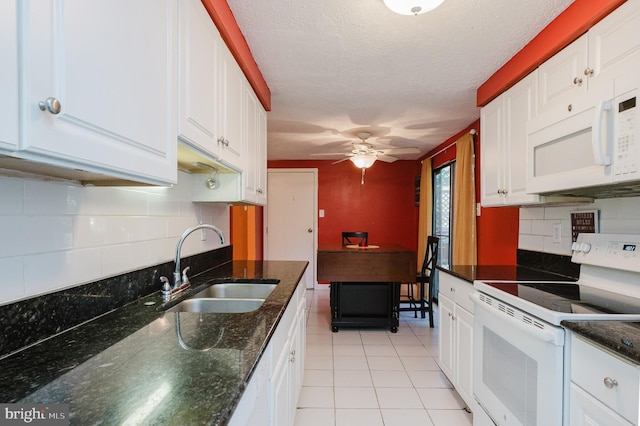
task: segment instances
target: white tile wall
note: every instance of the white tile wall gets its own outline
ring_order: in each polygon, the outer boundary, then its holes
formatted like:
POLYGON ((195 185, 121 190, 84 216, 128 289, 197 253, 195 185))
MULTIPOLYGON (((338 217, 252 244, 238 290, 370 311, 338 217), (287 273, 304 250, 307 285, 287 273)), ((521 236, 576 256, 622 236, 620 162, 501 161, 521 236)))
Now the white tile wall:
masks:
MULTIPOLYGON (((179 173, 178 184, 170 188, 146 187, 84 187, 67 183, 0 177, 0 269, 2 276, 0 283, 0 305, 157 264, 173 260, 178 239, 187 228, 199 223, 210 223, 222 229, 228 244, 230 237, 230 220, 228 204, 192 203, 188 173, 179 173)), ((210 250, 220 246, 219 238, 213 233, 205 232, 204 241, 197 231, 184 242, 181 255, 186 256, 210 250)))
POLYGON ((574 205, 570 206, 536 207, 520 207, 519 240, 518 246, 521 249, 565 255, 571 255, 571 232, 570 213, 576 211, 599 210, 600 233, 640 234, 640 197, 600 199, 591 204, 574 205), (562 236, 560 243, 553 242, 552 233, 555 224, 561 224, 562 236))

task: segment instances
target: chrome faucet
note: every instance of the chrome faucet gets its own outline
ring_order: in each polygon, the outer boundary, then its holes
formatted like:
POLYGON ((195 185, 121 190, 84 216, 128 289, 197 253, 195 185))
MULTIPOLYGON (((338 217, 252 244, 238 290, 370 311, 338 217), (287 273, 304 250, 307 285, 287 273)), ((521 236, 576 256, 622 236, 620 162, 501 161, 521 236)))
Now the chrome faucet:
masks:
POLYGON ((181 236, 176 248, 175 265, 175 270, 173 274, 173 287, 171 288, 166 277, 161 277, 160 279, 163 284, 162 291, 163 296, 167 299, 173 294, 177 293, 189 287, 189 280, 187 274, 189 267, 185 268, 181 273, 180 262, 180 258, 181 248, 184 241, 191 233, 199 229, 210 229, 217 233, 220 239, 221 244, 225 245, 225 240, 222 231, 213 225, 205 224, 199 224, 187 229, 181 236))

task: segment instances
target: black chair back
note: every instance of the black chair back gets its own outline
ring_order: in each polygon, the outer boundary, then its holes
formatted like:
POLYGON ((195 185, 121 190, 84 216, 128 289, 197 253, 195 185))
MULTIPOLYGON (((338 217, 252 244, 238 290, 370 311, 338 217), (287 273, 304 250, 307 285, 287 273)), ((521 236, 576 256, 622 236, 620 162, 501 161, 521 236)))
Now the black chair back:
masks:
POLYGON ((342 232, 342 245, 362 245, 368 246, 368 232, 342 232))

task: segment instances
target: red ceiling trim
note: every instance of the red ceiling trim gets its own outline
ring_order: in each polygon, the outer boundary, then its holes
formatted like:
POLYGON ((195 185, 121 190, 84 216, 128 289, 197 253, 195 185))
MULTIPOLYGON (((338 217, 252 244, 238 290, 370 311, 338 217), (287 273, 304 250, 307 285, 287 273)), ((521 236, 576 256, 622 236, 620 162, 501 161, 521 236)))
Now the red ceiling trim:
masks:
POLYGON ((208 12, 226 44, 250 83, 262 105, 267 111, 271 111, 271 92, 259 69, 257 64, 230 8, 225 0, 201 0, 208 12))
POLYGON ((477 89, 477 106, 483 106, 516 83, 556 53, 583 34, 596 23, 627 0, 576 0, 521 50, 477 89))

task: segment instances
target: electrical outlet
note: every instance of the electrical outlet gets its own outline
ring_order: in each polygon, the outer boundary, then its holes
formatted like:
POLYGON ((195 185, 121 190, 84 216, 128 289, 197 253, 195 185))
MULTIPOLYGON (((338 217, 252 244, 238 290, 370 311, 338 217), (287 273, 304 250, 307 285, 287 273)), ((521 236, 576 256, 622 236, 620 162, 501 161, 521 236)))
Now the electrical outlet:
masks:
POLYGON ((562 237, 562 226, 559 222, 558 224, 554 224, 552 228, 552 239, 553 243, 561 243, 562 237))

